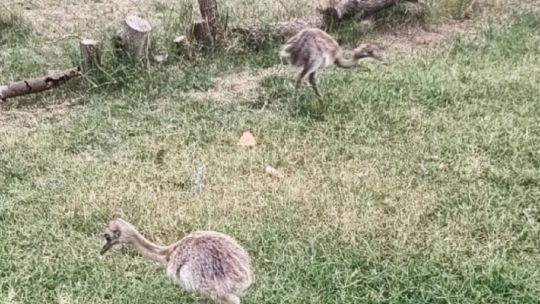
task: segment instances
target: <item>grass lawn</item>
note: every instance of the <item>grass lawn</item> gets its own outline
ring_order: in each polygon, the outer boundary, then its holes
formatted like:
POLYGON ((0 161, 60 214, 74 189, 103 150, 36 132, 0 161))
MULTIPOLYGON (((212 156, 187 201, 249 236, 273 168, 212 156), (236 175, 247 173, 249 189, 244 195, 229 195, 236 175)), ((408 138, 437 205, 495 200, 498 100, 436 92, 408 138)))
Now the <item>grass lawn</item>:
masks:
MULTIPOLYGON (((234 235, 248 250, 254 259, 256 282, 246 295, 244 303, 461 303, 540 303, 540 14, 530 12, 517 15, 505 24, 494 25, 480 36, 463 39, 430 54, 402 58, 382 67, 372 64, 352 70, 331 69, 322 75, 320 86, 327 108, 321 117, 315 109, 314 95, 306 85, 295 99, 291 75, 273 75, 262 78, 256 96, 224 103, 193 98, 183 90, 205 87, 216 72, 239 64, 226 56, 202 60, 179 76, 177 68, 152 68, 149 73, 117 69, 128 81, 79 93, 70 87, 31 98, 27 113, 19 110, 1 112, 0 123, 0 303, 206 303, 182 290, 166 277, 163 269, 125 247, 100 256, 102 227, 114 213, 121 213, 147 237, 159 243, 172 243, 191 230, 214 229, 234 235), (246 150, 235 145, 244 130, 250 130, 258 140, 257 148, 246 150), (76 101, 78 106, 43 109, 49 98, 76 101), (262 174, 266 164, 282 170, 286 177, 278 181, 262 174), (192 175, 200 168, 204 170, 203 188, 192 187, 192 175), (269 105, 264 112, 257 109, 266 100, 269 105)), ((33 63, 16 59, 34 52, 23 38, 0 53, 0 70, 19 75, 36 71, 33 63)), ((271 47, 244 64, 242 68, 279 62, 276 49, 271 47)))

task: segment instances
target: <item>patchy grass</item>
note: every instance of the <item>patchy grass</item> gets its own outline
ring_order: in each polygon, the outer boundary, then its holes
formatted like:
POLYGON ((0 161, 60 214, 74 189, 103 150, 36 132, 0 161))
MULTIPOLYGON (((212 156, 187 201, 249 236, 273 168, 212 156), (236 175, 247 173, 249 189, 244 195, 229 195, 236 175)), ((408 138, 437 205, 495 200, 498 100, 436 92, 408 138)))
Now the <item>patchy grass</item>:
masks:
MULTIPOLYGON (((216 229, 235 235, 253 255, 257 280, 244 301, 250 303, 538 303, 540 279, 537 269, 540 259, 540 132, 538 89, 540 85, 539 14, 525 12, 504 25, 493 27, 480 37, 456 41, 451 47, 426 56, 411 56, 382 68, 374 65, 352 70, 331 70, 320 77, 327 108, 321 119, 314 119, 314 95, 306 85, 295 99, 291 78, 275 75, 261 79, 259 97, 237 103, 202 102, 185 96, 185 89, 206 90, 213 75, 231 68, 246 68, 273 63, 271 47, 244 60, 231 51, 195 60, 179 69, 154 67, 141 73, 123 61, 110 66, 126 81, 120 85, 92 88, 84 95, 69 91, 54 91, 30 99, 83 100, 85 104, 54 115, 12 115, 3 116, 0 121, 0 303, 135 303, 198 302, 167 279, 162 269, 124 248, 99 257, 101 228, 114 212, 121 212, 150 238, 168 244, 193 229, 216 229), (245 129, 254 133, 259 144, 254 150, 240 150, 234 143, 245 129), (190 191, 188 185, 195 169, 205 166, 204 189, 200 192, 190 191), (286 176, 281 182, 265 177, 262 172, 266 164, 283 170, 286 176), (253 111, 252 104, 270 103, 266 111, 253 111)), ((29 72, 36 67, 15 65, 0 59, 0 71, 29 72)), ((32 41, 2 53, 3 59, 28 50, 32 41)))
POLYGON ((479 8, 479 0, 451 0, 441 1, 433 0, 428 2, 430 7, 431 13, 436 16, 443 17, 448 17, 456 19, 461 19, 470 18, 472 13, 475 9, 479 8))
POLYGON ((32 31, 32 27, 27 23, 21 15, 7 8, 0 4, 0 47, 12 46, 28 38, 32 31))

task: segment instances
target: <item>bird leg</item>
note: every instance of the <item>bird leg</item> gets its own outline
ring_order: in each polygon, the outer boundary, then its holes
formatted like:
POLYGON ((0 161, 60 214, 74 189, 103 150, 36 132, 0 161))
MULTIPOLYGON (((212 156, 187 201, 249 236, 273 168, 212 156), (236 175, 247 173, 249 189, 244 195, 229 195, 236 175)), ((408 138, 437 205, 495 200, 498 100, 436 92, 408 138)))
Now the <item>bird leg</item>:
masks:
POLYGON ((317 86, 316 77, 316 72, 311 72, 313 73, 309 74, 309 79, 308 79, 310 84, 318 98, 319 108, 320 112, 324 111, 324 107, 322 95, 320 93, 317 86))
POLYGON ((304 67, 302 71, 301 71, 297 77, 295 88, 295 95, 299 89, 309 70, 309 67, 304 67))
POLYGON ((315 93, 319 99, 320 101, 321 99, 321 94, 320 94, 317 86, 316 77, 316 72, 311 72, 313 73, 309 74, 309 82, 315 93))

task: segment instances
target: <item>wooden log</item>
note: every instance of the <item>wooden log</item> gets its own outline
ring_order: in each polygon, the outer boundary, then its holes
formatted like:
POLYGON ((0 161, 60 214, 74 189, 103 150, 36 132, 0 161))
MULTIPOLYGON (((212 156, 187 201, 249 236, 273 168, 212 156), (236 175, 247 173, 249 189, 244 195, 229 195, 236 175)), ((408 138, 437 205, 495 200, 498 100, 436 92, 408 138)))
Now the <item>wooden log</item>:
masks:
POLYGON ((312 27, 326 29, 332 24, 352 17, 359 14, 363 14, 363 17, 371 20, 379 13, 384 11, 389 8, 396 8, 397 11, 408 16, 417 17, 423 15, 426 11, 424 5, 415 0, 404 1, 398 0, 341 0, 335 4, 324 9, 318 9, 320 15, 305 18, 266 24, 254 24, 242 25, 232 28, 232 32, 241 35, 249 40, 260 40, 269 38, 278 41, 283 40, 295 34, 305 28, 312 27))
POLYGON ((214 42, 220 37, 222 33, 222 29, 221 25, 217 2, 216 0, 198 0, 199 7, 202 18, 207 22, 214 42))
POLYGON ((210 28, 206 20, 200 20, 196 21, 193 25, 192 30, 192 34, 196 41, 201 44, 206 45, 207 45, 211 44, 213 40, 212 37, 210 28))
POLYGON ((79 75, 80 68, 73 68, 53 74, 37 78, 26 80, 17 81, 6 85, 0 86, 0 99, 4 101, 9 98, 21 96, 29 94, 41 92, 58 86, 79 75))
POLYGON ((82 39, 80 42, 81 64, 81 69, 83 73, 85 73, 95 69, 101 65, 101 46, 99 42, 95 40, 91 39, 82 39))
POLYGON ((396 4, 401 0, 341 0, 335 4, 319 11, 324 17, 326 23, 338 21, 351 17, 358 14, 368 14, 377 12, 396 4))
POLYGON ((115 37, 115 45, 120 47, 122 50, 138 59, 143 59, 147 58, 149 45, 150 45, 149 34, 152 28, 148 21, 136 15, 128 15, 124 21, 121 29, 120 29, 115 37))
POLYGON ((427 11, 428 7, 425 3, 411 0, 410 1, 398 2, 394 7, 394 11, 395 13, 399 13, 410 18, 420 19, 426 16, 427 11))

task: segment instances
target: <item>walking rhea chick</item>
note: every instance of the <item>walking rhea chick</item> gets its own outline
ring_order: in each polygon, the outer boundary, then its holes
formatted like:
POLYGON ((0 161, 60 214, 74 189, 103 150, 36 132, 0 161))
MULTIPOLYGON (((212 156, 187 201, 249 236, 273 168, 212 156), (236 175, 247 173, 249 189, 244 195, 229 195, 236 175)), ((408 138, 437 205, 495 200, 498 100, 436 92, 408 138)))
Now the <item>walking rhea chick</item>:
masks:
POLYGON ((114 218, 107 225, 104 232, 106 243, 102 249, 102 255, 115 245, 123 244, 132 246, 141 253, 166 267, 166 271, 169 277, 176 281, 186 290, 200 294, 208 298, 217 304, 239 304, 244 291, 251 285, 252 279, 250 258, 247 252, 230 236, 215 231, 198 231, 190 233, 179 241, 168 246, 160 246, 149 241, 141 235, 133 225, 120 218, 114 218))
POLYGON ((374 52, 374 48, 368 44, 361 45, 353 50, 346 50, 341 48, 336 40, 327 33, 317 28, 308 28, 302 30, 287 40, 280 52, 280 56, 288 61, 291 65, 303 68, 297 77, 295 90, 298 90, 303 80, 307 77, 310 84, 318 98, 322 98, 317 86, 316 77, 317 71, 323 68, 334 64, 341 68, 349 68, 355 66, 361 59, 370 57, 378 60, 382 59, 374 52))

